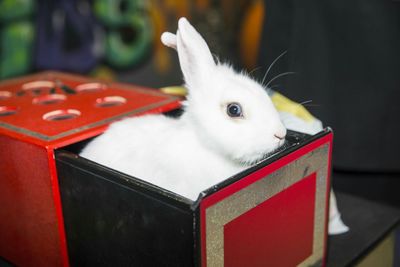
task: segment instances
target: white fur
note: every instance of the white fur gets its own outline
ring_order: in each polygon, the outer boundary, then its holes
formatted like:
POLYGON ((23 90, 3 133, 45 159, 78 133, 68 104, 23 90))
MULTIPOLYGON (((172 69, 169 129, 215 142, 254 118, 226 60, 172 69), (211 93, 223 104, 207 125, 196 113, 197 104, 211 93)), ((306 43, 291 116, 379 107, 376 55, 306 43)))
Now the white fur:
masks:
POLYGON ((280 120, 279 116, 265 90, 261 85, 245 75, 237 73, 228 65, 216 64, 205 41, 184 17, 179 20, 177 34, 165 33, 160 37, 164 44, 177 50, 181 67, 189 94, 185 112, 180 119, 168 118, 162 115, 151 115, 126 119, 112 124, 106 132, 87 145, 80 155, 99 163, 162 187, 194 200, 201 191, 243 170, 283 144, 283 140, 278 139, 274 135, 284 137, 287 131, 280 120), (227 103, 239 102, 243 109, 244 118, 230 118, 226 112, 227 103))

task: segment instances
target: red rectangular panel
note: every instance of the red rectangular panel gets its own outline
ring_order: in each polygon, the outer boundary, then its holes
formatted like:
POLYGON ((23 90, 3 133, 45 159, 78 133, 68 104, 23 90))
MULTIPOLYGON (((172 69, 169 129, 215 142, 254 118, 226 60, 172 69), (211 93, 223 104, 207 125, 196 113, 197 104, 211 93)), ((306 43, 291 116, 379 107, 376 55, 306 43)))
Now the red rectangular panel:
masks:
POLYGON ((202 266, 287 266, 321 264, 323 267, 326 250, 326 238, 330 182, 332 134, 328 134, 253 172, 203 199, 200 204, 200 221, 202 266))
POLYGON ((295 266, 302 262, 312 254, 316 182, 316 176, 315 173, 298 182, 230 222, 224 226, 224 262, 225 266, 233 267, 250 266, 275 266, 288 267, 295 266), (271 232, 265 229, 273 229, 271 232))

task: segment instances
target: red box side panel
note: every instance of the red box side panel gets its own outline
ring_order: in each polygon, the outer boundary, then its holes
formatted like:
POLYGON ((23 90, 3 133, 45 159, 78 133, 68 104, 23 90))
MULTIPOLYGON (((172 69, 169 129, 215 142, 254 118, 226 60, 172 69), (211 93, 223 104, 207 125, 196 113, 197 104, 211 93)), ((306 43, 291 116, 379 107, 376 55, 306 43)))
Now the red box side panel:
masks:
MULTIPOLYGON (((272 163, 260 170, 252 174, 213 194, 202 200, 200 207, 200 217, 201 245, 201 266, 207 266, 206 243, 206 209, 210 207, 231 195, 239 191, 269 174, 297 159, 323 145, 329 143, 328 165, 326 199, 329 200, 330 185, 331 159, 333 134, 330 133, 316 140, 272 163)), ((325 227, 325 232, 324 245, 327 239, 327 229, 329 201, 326 202, 325 227)), ((326 246, 325 246, 322 261, 322 265, 325 266, 326 246)))
POLYGON ((225 266, 233 267, 240 266, 277 266, 286 267, 295 266, 302 262, 312 254, 313 246, 314 213, 315 205, 316 175, 315 173, 300 181, 235 219, 224 226, 224 262, 225 266), (265 229, 275 229, 266 233, 265 229), (282 210, 283 203, 285 203, 284 208, 282 210))
POLYGON ((48 155, 46 149, 35 145, 15 140, 11 138, 0 135, 0 229, 0 256, 19 266, 62 266, 61 247, 51 182, 49 171, 48 155))

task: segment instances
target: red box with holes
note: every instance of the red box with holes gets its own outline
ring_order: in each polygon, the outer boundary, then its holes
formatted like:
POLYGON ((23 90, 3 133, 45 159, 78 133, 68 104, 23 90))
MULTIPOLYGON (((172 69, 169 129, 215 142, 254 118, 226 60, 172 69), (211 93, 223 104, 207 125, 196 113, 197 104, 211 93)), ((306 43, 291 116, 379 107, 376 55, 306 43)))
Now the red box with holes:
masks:
POLYGON ((69 266, 68 257, 54 151, 59 148, 90 138, 104 131, 109 123, 127 116, 132 116, 148 113, 165 112, 179 107, 179 98, 165 95, 156 90, 135 86, 97 81, 83 77, 55 72, 44 72, 38 74, 1 82, 0 87, 0 250, 0 256, 18 266, 69 266))
POLYGON ((197 200, 193 201, 134 177, 121 173, 79 156, 79 150, 93 137, 103 132, 109 123, 124 117, 153 112, 165 112, 179 107, 180 99, 162 94, 156 90, 114 83, 101 82, 78 76, 52 72, 46 72, 0 83, 0 256, 18 266, 96 266, 100 265, 137 266, 324 266, 326 238, 332 133, 328 128, 314 136, 288 131, 285 146, 258 164, 201 192, 197 200))

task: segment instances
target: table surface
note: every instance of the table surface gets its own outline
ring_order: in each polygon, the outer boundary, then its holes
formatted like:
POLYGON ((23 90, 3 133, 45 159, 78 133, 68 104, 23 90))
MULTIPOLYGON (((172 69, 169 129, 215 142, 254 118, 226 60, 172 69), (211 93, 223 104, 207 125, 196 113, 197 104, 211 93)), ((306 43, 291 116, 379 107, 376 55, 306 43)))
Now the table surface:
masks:
MULTIPOLYGON (((400 220, 400 210, 393 207, 343 193, 336 192, 337 201, 343 220, 350 228, 350 232, 341 235, 329 236, 328 242, 327 261, 326 267, 339 267, 352 265, 365 255, 392 230, 396 227, 400 220)), ((0 258, 0 267, 9 267, 10 265, 0 258)))
POLYGON ((339 267, 352 265, 365 255, 380 241, 391 231, 396 227, 400 220, 400 210, 394 207, 346 194, 342 193, 336 192, 337 201, 344 223, 350 227, 350 231, 344 234, 332 236, 328 237, 327 267, 339 267))

